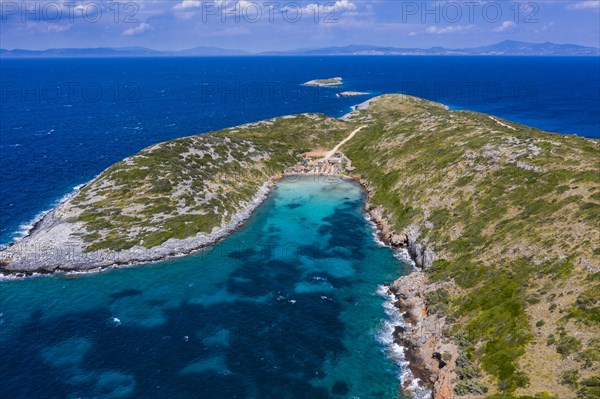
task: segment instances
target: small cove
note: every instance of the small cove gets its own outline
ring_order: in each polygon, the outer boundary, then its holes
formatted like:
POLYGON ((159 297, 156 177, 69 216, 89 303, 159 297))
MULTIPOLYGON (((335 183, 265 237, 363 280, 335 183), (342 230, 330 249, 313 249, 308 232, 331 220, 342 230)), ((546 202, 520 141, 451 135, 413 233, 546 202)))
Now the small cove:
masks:
POLYGON ((0 281, 0 315, 1 397, 22 398, 40 397, 75 398, 295 398, 398 397, 400 368, 386 353, 387 349, 379 340, 386 318, 383 297, 377 294, 378 286, 409 272, 409 267, 394 257, 391 250, 374 242, 371 227, 363 216, 363 192, 356 182, 335 178, 296 177, 284 179, 242 229, 211 248, 186 257, 133 268, 113 269, 97 274, 43 277, 0 281))

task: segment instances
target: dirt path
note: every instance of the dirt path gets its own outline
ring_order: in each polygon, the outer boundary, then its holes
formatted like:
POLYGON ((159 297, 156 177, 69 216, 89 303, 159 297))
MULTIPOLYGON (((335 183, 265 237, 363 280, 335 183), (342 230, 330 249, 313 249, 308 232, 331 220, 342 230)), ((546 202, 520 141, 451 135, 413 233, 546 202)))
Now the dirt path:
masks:
POLYGON ((503 126, 513 130, 517 130, 515 128, 507 124, 502 122, 496 118, 492 116, 488 116, 497 123, 503 126))
POLYGON ((367 125, 363 125, 352 132, 343 140, 335 146, 332 150, 327 153, 323 159, 323 160, 327 160, 329 158, 338 151, 340 147, 353 138, 356 133, 363 129, 367 127, 367 125))

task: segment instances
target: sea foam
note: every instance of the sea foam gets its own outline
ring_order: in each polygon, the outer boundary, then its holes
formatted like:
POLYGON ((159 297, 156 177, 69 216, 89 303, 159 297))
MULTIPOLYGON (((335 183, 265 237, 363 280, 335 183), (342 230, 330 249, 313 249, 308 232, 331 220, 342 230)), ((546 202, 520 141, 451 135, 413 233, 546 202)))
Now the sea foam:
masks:
MULTIPOLYGON (((30 234, 35 225, 44 218, 44 217, 58 206, 64 203, 77 194, 84 185, 85 184, 81 184, 76 186, 68 193, 63 196, 57 200, 47 209, 36 214, 33 218, 26 222, 20 225, 17 230, 12 234, 11 239, 11 244, 18 241, 30 234)), ((6 248, 10 243, 8 244, 0 244, 0 250, 6 248)))
POLYGON ((402 346, 395 342, 393 334, 397 326, 410 328, 410 324, 406 323, 403 319, 402 314, 394 304, 397 299, 395 295, 389 291, 387 287, 380 285, 377 290, 377 294, 386 299, 382 306, 387 316, 380 329, 378 335, 378 339, 386 348, 386 353, 389 358, 401 366, 401 371, 399 378, 403 391, 408 392, 416 399, 427 399, 431 397, 431 391, 423 387, 421 381, 415 377, 408 366, 409 364, 405 356, 405 347, 402 346))

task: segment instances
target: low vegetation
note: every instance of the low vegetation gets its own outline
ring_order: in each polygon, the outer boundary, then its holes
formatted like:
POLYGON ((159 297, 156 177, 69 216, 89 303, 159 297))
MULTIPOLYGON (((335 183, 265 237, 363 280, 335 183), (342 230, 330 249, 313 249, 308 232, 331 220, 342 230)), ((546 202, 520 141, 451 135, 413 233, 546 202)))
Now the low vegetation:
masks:
POLYGON ((468 111, 450 111, 441 105, 407 96, 384 96, 376 99, 370 106, 353 117, 353 122, 370 125, 342 148, 375 191, 371 201, 373 206, 383 206, 395 230, 412 232, 414 238, 435 252, 438 258, 426 272, 431 282, 451 282, 451 289, 431 291, 426 297, 429 313, 446 318, 446 336, 460 347, 454 384, 455 395, 487 395, 492 398, 559 398, 593 397, 599 369, 598 331, 600 318, 600 228, 600 141, 549 133, 468 111))

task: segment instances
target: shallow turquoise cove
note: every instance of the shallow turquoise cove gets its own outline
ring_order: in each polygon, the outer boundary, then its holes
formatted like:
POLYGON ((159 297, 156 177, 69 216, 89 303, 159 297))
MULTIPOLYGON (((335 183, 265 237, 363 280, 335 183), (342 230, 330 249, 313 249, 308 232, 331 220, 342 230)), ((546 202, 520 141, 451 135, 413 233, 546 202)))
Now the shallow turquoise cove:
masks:
POLYGON ((377 287, 406 273, 407 267, 394 258, 391 251, 374 243, 371 228, 362 215, 363 193, 356 183, 335 178, 320 179, 306 177, 284 179, 243 229, 212 248, 187 257, 139 267, 110 270, 97 274, 32 278, 0 282, 0 376, 0 398, 304 398, 398 398, 400 368, 390 360, 378 338, 386 316, 382 306, 384 299, 376 294, 377 287))

